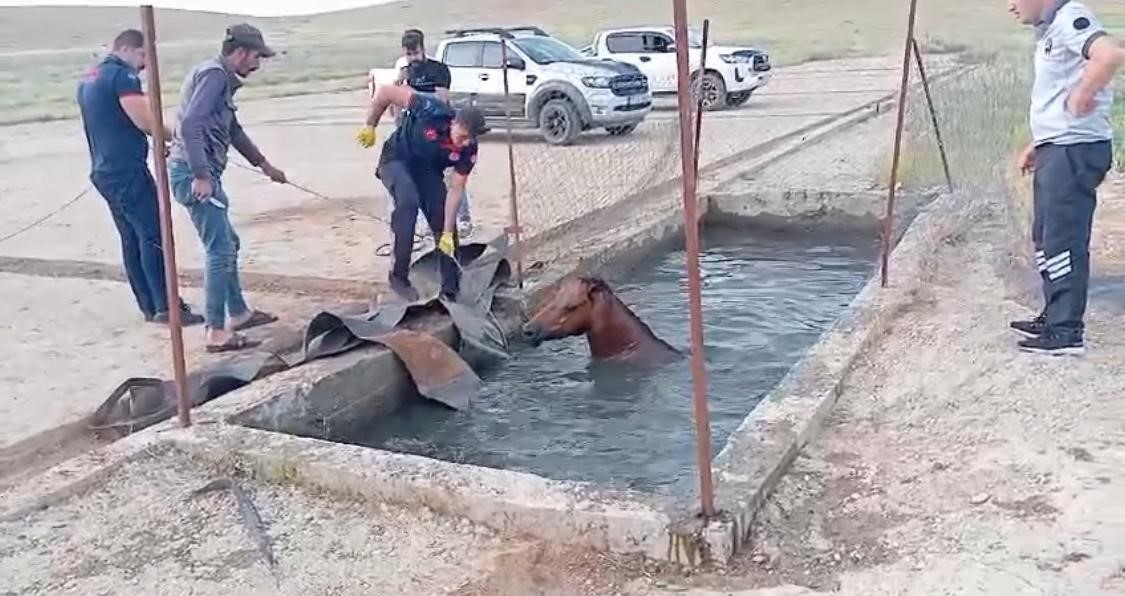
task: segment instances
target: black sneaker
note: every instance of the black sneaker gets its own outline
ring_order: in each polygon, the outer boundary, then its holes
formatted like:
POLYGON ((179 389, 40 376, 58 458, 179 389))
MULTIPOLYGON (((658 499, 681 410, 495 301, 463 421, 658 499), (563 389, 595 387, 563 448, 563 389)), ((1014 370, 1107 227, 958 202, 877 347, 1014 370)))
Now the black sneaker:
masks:
MULTIPOLYGON (((181 308, 180 322, 182 327, 189 327, 198 325, 205 322, 204 317, 191 311, 187 306, 181 308)), ((156 314, 152 317, 150 322, 166 325, 170 323, 170 316, 168 312, 161 312, 156 314)))
POLYGON ((1052 355, 1081 355, 1085 353, 1085 346, 1081 335, 1070 333, 1046 332, 1039 336, 1018 342, 1021 351, 1032 353, 1052 355))
POLYGON ((395 277, 390 277, 389 281, 391 290, 401 299, 407 302, 413 303, 419 301, 419 294, 409 281, 400 279, 395 277))
POLYGON ((1029 338, 1035 338, 1041 336, 1046 330, 1047 322, 1045 313, 1041 313, 1032 320, 1021 320, 1010 322, 1010 328, 1015 331, 1029 338))

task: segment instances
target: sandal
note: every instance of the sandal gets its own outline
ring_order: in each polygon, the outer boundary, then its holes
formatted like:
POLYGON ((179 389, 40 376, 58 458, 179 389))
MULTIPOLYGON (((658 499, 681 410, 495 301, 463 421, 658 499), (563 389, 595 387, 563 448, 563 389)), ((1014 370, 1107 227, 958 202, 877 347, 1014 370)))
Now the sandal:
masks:
POLYGON ((241 335, 235 334, 228 340, 221 344, 213 344, 205 346, 207 353, 222 353, 252 348, 259 346, 262 342, 250 339, 241 335))
POLYGON ((277 316, 262 311, 254 310, 246 321, 234 327, 233 331, 242 331, 270 324, 280 320, 277 316))

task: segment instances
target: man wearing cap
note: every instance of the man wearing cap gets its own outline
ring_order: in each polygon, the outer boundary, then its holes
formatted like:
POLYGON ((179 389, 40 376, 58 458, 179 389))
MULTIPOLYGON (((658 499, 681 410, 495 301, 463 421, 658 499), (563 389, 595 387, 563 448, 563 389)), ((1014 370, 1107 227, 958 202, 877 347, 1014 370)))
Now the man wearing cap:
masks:
POLYGON ((1018 166, 1025 173, 1033 171, 1034 209, 1033 237, 1038 268, 1042 278, 1045 306, 1036 319, 1012 322, 1010 327, 1029 338, 1019 343, 1021 351, 1051 354, 1079 354, 1084 352, 1084 323, 1090 267, 1089 246, 1097 189, 1112 166, 1112 131, 1109 114, 1114 95, 1109 84, 1125 59, 1125 51, 1109 36, 1093 12, 1082 3, 1066 0, 1008 0, 1010 12, 1022 23, 1036 27, 1038 38, 1035 53, 1035 79, 1031 100, 1030 119, 1033 141, 1020 156, 1018 166))
MULTIPOLYGON (((106 201, 120 237, 125 274, 145 321, 167 324, 169 317, 156 186, 147 164, 148 146, 146 135, 151 135, 153 128, 151 108, 142 90, 139 74, 145 63, 144 37, 140 31, 132 29, 121 32, 114 40, 111 53, 98 65, 86 73, 78 87, 77 97, 91 160, 91 182, 106 201)), ((181 323, 186 326, 203 323, 203 317, 193 313, 181 302, 181 323)))
POLYGON ((458 240, 454 223, 467 180, 476 163, 478 148, 476 138, 484 128, 484 115, 473 106, 455 110, 435 95, 420 93, 406 86, 384 86, 378 88, 369 109, 365 126, 356 137, 365 149, 374 146, 376 139, 375 127, 390 105, 406 110, 402 122, 384 143, 376 174, 390 192, 394 205, 392 217, 393 245, 393 261, 389 279, 391 288, 400 298, 412 302, 419 298, 408 277, 413 231, 420 208, 439 243, 442 298, 454 301, 459 291, 459 267, 454 260, 458 240), (443 175, 448 167, 454 171, 448 190, 443 175))
POLYGON ((245 78, 260 68, 261 59, 276 55, 265 43, 260 31, 247 23, 229 27, 219 56, 202 62, 188 74, 183 84, 169 171, 173 195, 188 211, 206 252, 205 280, 207 339, 207 352, 222 352, 258 346, 237 332, 277 321, 274 315, 249 308, 244 299, 238 274, 237 261, 240 241, 231 224, 228 211, 230 202, 223 186, 222 179, 231 146, 276 183, 286 183, 286 175, 265 158, 239 124, 233 98, 245 78))

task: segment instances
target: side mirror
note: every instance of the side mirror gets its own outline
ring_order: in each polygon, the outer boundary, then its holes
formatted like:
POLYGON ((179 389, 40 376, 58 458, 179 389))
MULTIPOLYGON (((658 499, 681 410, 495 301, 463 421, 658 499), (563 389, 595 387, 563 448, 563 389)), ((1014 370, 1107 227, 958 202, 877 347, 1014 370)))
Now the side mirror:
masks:
POLYGON ((511 70, 526 70, 526 63, 521 57, 517 56, 508 56, 507 61, 507 68, 511 70))

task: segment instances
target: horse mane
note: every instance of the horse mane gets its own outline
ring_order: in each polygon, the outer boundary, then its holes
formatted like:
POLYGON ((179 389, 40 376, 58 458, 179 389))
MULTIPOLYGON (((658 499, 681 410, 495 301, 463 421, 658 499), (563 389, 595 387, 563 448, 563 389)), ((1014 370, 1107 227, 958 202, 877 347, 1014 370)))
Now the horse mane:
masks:
POLYGON ((589 285, 592 290, 602 291, 626 313, 628 314, 632 321, 636 324, 653 339, 671 348, 672 347, 658 337, 647 324, 634 313, 613 291, 609 285, 604 279, 594 276, 584 276, 579 279, 589 285))

